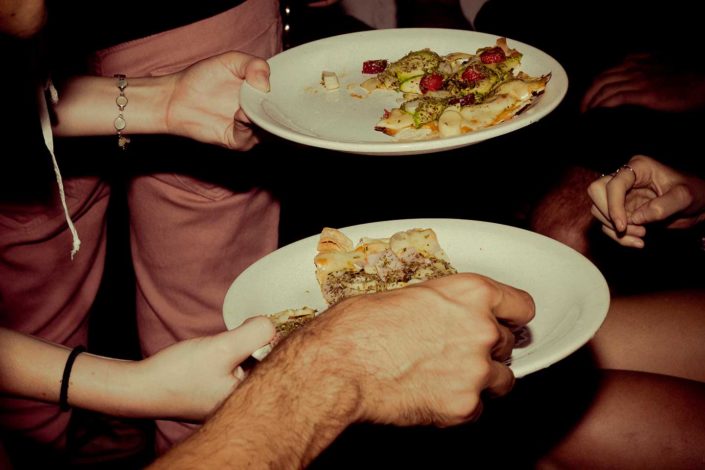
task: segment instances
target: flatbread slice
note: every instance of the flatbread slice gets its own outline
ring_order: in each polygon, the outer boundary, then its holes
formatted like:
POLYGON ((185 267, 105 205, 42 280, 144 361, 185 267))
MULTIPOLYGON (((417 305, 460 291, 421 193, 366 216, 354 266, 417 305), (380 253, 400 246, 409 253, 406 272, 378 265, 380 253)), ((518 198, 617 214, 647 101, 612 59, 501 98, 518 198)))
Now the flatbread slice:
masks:
POLYGON ((453 274, 457 272, 440 246, 435 232, 431 229, 413 229, 396 233, 389 238, 375 239, 363 238, 355 247, 350 239, 337 229, 325 228, 321 234, 315 259, 316 275, 323 296, 328 304, 332 305, 348 297, 400 288, 409 284, 453 274))

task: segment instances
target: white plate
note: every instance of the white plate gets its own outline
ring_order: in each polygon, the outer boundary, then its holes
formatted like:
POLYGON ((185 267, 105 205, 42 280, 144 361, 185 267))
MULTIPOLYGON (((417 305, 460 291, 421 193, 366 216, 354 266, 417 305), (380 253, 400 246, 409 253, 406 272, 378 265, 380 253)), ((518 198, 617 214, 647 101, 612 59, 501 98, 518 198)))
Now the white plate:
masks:
POLYGON ((478 48, 494 45, 498 36, 470 31, 420 28, 406 29, 375 30, 332 37, 304 44, 272 57, 269 61, 271 69, 271 92, 265 94, 244 83, 241 94, 241 106, 251 120, 264 129, 282 138, 307 145, 352 153, 378 155, 403 155, 435 152, 462 147, 514 131, 537 121, 557 107, 567 92, 568 81, 565 71, 556 60, 534 47, 509 39, 508 44, 523 54, 521 70, 533 76, 553 74, 545 92, 532 107, 510 121, 485 129, 455 137, 411 142, 397 142, 394 138, 374 130, 384 110, 399 106, 399 94, 390 92, 375 92, 364 98, 354 98, 347 88, 348 84, 357 85, 372 76, 361 74, 363 61, 374 59, 397 60, 412 50, 429 48, 441 54, 456 52, 475 52, 478 48), (342 87, 335 91, 327 91, 319 84, 323 70, 336 72, 342 87))
MULTIPOLYGON (((456 269, 460 271, 479 273, 525 290, 533 296, 536 304, 536 316, 527 329, 527 341, 513 352, 511 367, 518 378, 551 365, 574 352, 591 338, 603 322, 609 305, 609 292, 604 277, 592 263, 572 249, 549 238, 517 228, 485 222, 453 219, 408 219, 365 224, 340 229, 356 243, 361 237, 387 237, 398 231, 414 228, 433 228, 456 269)), ((229 329, 235 328, 250 316, 273 313, 289 308, 308 306, 322 310, 326 307, 315 277, 313 260, 319 235, 315 235, 288 245, 263 258, 244 271, 232 284, 226 296, 223 309, 225 323, 229 329)))

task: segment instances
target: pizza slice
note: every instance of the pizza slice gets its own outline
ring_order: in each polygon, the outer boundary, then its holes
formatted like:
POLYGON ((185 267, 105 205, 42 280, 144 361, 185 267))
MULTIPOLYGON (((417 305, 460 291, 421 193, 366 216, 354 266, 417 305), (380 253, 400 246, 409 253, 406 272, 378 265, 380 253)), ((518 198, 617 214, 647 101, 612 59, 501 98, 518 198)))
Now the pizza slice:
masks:
POLYGON ((474 53, 456 52, 442 56, 428 49, 410 52, 398 61, 388 64, 384 61, 368 61, 363 66, 363 72, 375 70, 377 75, 362 83, 361 87, 371 92, 378 90, 390 90, 403 93, 403 102, 397 107, 385 111, 374 129, 400 140, 416 140, 443 137, 452 137, 496 125, 513 118, 531 105, 543 93, 550 78, 550 74, 539 77, 532 77, 517 71, 521 65, 522 53, 508 46, 506 38, 498 38, 494 46, 481 48, 474 53), (374 68, 368 62, 374 62, 374 68))
POLYGON ((267 316, 273 323, 276 329, 276 335, 272 342, 277 343, 294 331, 298 329, 315 318, 317 311, 309 307, 304 307, 297 309, 289 309, 273 314, 267 316))
MULTIPOLYGON (((362 238, 356 246, 345 234, 335 228, 324 228, 320 236, 315 257, 316 275, 323 296, 328 305, 332 305, 348 297, 400 288, 407 285, 456 273, 456 269, 452 267, 447 255, 441 248, 436 235, 432 229, 414 229, 397 232, 389 238, 362 238)), ((272 341, 252 354, 254 358, 260 360, 267 356, 276 345, 289 335, 311 321, 320 313, 311 307, 294 308, 267 315, 276 328, 276 334, 272 341)))
POLYGON ((544 91, 550 76, 535 78, 521 75, 516 78, 504 82, 495 89, 491 96, 480 103, 463 106, 450 105, 444 109, 437 119, 437 131, 440 137, 451 137, 493 126, 511 119, 529 107, 544 91))
POLYGON ((409 284, 453 274, 457 272, 452 266, 446 254, 441 248, 436 235, 432 229, 413 229, 396 233, 389 238, 376 239, 364 237, 355 247, 351 240, 339 230, 331 228, 323 228, 318 245, 318 253, 315 257, 316 275, 324 298, 328 304, 332 305, 348 297, 400 288, 409 284))

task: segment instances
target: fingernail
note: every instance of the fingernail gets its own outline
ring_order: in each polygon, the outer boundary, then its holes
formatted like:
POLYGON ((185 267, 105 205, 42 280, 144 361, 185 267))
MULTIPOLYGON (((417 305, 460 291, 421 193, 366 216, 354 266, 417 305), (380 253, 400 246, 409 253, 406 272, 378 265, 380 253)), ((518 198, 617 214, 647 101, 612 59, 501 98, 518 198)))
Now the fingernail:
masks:
POLYGON ((258 72, 255 77, 256 83, 256 87, 261 90, 267 93, 271 91, 268 74, 265 72, 258 72))

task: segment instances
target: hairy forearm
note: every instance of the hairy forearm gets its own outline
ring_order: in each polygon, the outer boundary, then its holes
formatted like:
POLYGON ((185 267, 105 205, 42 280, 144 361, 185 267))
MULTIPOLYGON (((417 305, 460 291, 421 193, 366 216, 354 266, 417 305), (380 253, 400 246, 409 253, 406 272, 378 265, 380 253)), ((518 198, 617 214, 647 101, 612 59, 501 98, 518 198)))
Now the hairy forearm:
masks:
MULTIPOLYGON (((79 355, 76 359, 70 375, 68 393, 69 405, 110 414, 133 417, 144 417, 151 416, 152 411, 148 402, 149 396, 139 385, 142 380, 138 363, 106 358, 85 353, 79 355)), ((0 328, 0 393, 58 404, 63 371, 71 349, 9 330, 0 328)))
MULTIPOLYGON (((59 99, 54 109, 57 119, 53 129, 55 134, 61 136, 110 135, 117 133, 113 123, 120 112, 116 103, 119 92, 116 79, 108 77, 85 77, 72 78, 59 87, 59 99)), ((122 114, 128 126, 122 131, 126 134, 154 134, 166 132, 166 117, 167 103, 173 87, 172 77, 146 78, 127 78, 128 84, 124 91, 128 101, 122 114)))
POLYGON ((307 465, 350 424, 359 419, 360 393, 351 371, 342 362, 345 352, 344 347, 328 344, 317 346, 312 332, 292 336, 259 365, 200 431, 154 464, 154 468, 221 468, 229 466, 236 468, 297 468, 307 465))

